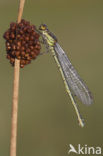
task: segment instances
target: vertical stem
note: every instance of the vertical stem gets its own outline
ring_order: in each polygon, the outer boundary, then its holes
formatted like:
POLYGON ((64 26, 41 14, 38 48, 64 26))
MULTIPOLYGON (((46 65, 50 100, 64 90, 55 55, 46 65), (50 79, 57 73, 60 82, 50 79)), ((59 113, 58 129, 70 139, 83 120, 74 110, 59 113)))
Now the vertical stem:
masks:
POLYGON ((13 91, 13 97, 12 112, 12 117, 11 121, 12 119, 11 131, 11 135, 10 150, 10 156, 16 156, 16 144, 17 140, 16 142, 17 138, 17 121, 18 107, 18 98, 19 84, 19 69, 20 71, 19 64, 20 64, 19 60, 15 60, 14 75, 13 91))
MULTIPOLYGON (((13 90, 13 94, 12 105, 12 116, 11 121, 12 119, 11 124, 11 134, 10 149, 10 156, 16 156, 16 151, 17 145, 16 147, 17 141, 17 126, 18 110, 18 100, 19 86, 19 82, 20 66, 20 60, 15 59, 14 74, 13 90)), ((17 22, 18 24, 21 20, 21 16, 22 18, 23 11, 25 0, 20 0, 19 4, 19 8, 17 22)))
POLYGON ((20 0, 19 5, 18 15, 17 22, 19 23, 20 22, 22 17, 23 11, 25 0, 20 0))

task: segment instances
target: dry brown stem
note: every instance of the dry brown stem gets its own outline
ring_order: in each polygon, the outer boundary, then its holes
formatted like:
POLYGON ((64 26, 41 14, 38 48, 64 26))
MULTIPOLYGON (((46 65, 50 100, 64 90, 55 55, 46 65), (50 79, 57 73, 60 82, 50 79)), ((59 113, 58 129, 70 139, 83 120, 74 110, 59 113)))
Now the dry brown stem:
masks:
MULTIPOLYGON (((11 121, 12 119, 11 128, 11 135, 10 150, 10 156, 16 156, 16 151, 17 145, 16 147, 17 141, 17 120, 18 116, 17 118, 18 114, 18 100, 19 86, 19 82, 20 66, 20 61, 16 59, 15 60, 14 73, 14 77, 13 90, 13 94, 12 109, 12 117, 11 121)), ((22 18, 23 11, 25 0, 20 0, 19 4, 19 8, 17 22, 19 23, 21 20, 21 16, 22 18)))

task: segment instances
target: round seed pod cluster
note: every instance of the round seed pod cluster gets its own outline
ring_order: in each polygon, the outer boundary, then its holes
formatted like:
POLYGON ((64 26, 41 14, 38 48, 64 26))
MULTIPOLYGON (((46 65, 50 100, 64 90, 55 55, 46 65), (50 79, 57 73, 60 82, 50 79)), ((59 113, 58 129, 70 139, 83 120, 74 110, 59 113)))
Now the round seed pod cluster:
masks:
POLYGON ((40 52, 41 47, 40 44, 39 39, 39 35, 36 31, 36 27, 34 25, 30 25, 30 22, 26 21, 23 18, 20 23, 16 23, 12 22, 10 25, 10 28, 5 32, 3 36, 6 41, 6 45, 7 57, 10 61, 10 62, 14 67, 15 62, 15 58, 19 59, 20 61, 20 67, 22 68, 26 65, 30 63, 32 59, 35 59, 40 52))

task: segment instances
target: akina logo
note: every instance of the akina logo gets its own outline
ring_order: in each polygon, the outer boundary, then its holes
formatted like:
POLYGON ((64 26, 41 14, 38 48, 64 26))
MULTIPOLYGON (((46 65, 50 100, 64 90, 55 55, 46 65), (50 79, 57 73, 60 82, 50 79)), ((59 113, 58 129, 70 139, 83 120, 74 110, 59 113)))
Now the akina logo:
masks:
POLYGON ((70 154, 74 153, 78 155, 80 154, 91 155, 101 155, 102 154, 102 150, 101 147, 97 146, 98 147, 94 147, 90 146, 90 147, 86 145, 82 146, 79 144, 78 144, 76 148, 71 144, 69 144, 69 147, 68 154, 70 154))

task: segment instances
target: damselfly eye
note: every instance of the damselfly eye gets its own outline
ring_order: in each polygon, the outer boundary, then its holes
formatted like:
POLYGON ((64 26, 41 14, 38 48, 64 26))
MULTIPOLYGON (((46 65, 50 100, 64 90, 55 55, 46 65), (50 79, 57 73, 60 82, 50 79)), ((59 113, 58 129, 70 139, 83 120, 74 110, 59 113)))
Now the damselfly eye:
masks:
POLYGON ((39 30, 48 30, 47 25, 46 24, 42 24, 39 26, 39 30))

